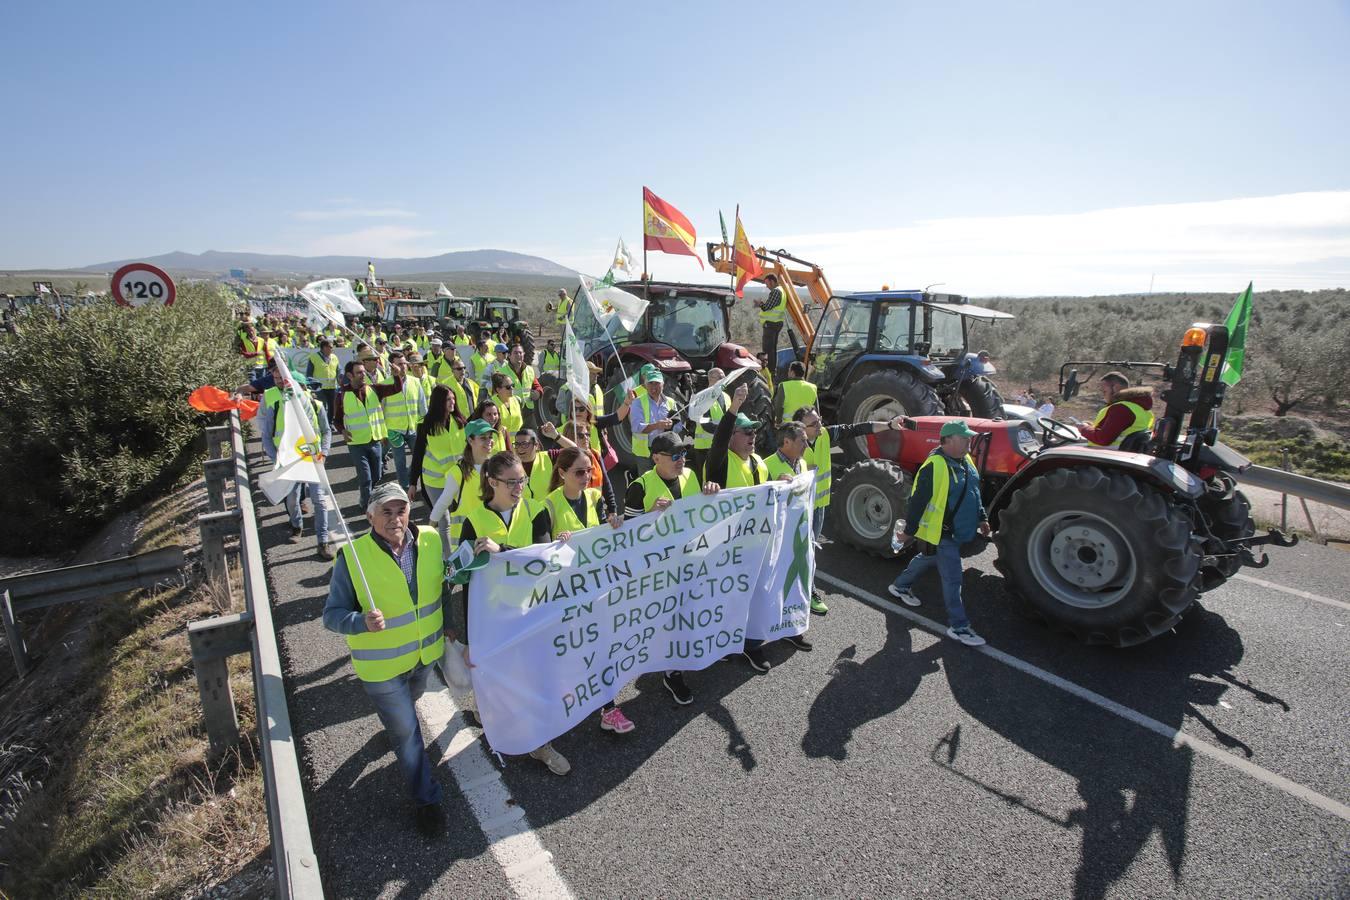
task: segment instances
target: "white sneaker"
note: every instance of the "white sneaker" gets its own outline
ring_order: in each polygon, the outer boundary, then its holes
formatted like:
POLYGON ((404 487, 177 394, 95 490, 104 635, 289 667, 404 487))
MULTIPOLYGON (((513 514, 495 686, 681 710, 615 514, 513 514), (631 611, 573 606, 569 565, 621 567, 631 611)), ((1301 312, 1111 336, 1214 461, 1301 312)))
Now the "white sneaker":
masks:
POLYGON ((568 774, 571 769, 569 761, 552 747, 549 742, 530 752, 529 756, 544 763, 553 774, 561 776, 568 774))
POLYGON ((946 632, 948 636, 962 643, 967 646, 980 646, 986 644, 986 640, 978 635, 968 626, 958 629, 949 627, 946 632))
POLYGON ((899 590, 893 583, 888 585, 887 589, 890 594, 898 599, 907 606, 914 607, 919 607, 921 603, 920 599, 908 591, 899 590))

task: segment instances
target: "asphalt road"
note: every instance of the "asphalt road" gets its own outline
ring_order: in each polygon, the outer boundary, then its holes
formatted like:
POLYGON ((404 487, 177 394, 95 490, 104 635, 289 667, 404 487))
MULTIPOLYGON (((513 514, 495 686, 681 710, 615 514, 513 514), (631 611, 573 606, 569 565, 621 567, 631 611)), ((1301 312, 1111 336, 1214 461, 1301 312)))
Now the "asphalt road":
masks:
MULTIPOLYGON (((1350 669, 1347 665, 1350 554, 1313 545, 1273 551, 1271 567, 1245 574, 1340 606, 1237 578, 1208 596, 1173 634, 1125 652, 1083 647, 1018 615, 984 547, 967 559, 965 594, 970 617, 997 653, 973 651, 932 633, 943 616, 936 579, 917 586, 933 628, 889 608, 884 589, 897 567, 831 544, 817 556, 830 615, 813 619, 811 654, 774 646, 767 675, 731 660, 689 677, 696 703, 677 708, 653 675, 637 680, 620 698, 638 730, 624 737, 601 732, 594 718, 555 742, 575 768, 563 779, 528 758, 509 758, 498 779, 481 761, 483 745, 441 697, 421 706, 451 823, 448 836, 429 842, 412 829, 396 763, 338 637, 319 622, 329 576, 310 531, 293 545, 284 512, 257 495, 294 720, 301 741, 310 818, 327 891, 333 897, 488 897, 567 892, 580 897, 836 896, 1115 897, 1350 896, 1350 669), (1158 735, 1179 730, 1202 747, 1158 735)), ((336 447, 329 474, 356 529, 356 483, 344 448, 336 447)))

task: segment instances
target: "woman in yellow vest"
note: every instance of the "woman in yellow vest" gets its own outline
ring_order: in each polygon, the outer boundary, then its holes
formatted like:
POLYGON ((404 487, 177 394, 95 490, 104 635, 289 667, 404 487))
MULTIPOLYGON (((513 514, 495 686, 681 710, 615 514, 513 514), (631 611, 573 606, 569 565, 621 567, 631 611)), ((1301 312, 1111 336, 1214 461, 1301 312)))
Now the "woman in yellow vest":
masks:
MULTIPOLYGON (((428 414, 418 426, 413 446, 409 472, 410 490, 414 496, 419 492, 430 509, 435 507, 450 478, 450 470, 458 465, 466 450, 465 419, 457 408, 455 395, 444 386, 437 386, 431 391, 428 414)), ((443 542, 449 550, 454 550, 449 545, 449 516, 443 516, 438 524, 441 531, 443 542)))
MULTIPOLYGON (((463 526, 462 539, 472 542, 476 553, 515 549, 553 541, 548 510, 525 497, 526 474, 518 459, 510 453, 498 453, 489 458, 483 466, 479 502, 469 514, 463 526)), ((453 605, 453 621, 466 646, 464 653, 466 664, 472 667, 469 636, 468 603, 469 584, 465 584, 453 605)), ((571 768, 569 763, 549 742, 530 752, 530 756, 542 762, 556 775, 566 775, 571 768)), ((481 575, 470 574, 470 582, 481 575)))
POLYGON ((526 497, 537 503, 543 503, 551 490, 550 483, 554 474, 554 458, 560 451, 547 452, 543 450, 538 436, 533 429, 520 429, 513 436, 513 450, 527 474, 526 497))
POLYGON ((445 520, 445 530, 450 540, 445 546, 447 558, 459 545, 463 525, 468 515, 479 503, 478 499, 481 489, 481 470, 486 461, 494 455, 492 426, 481 419, 471 419, 464 425, 465 449, 458 462, 450 467, 447 480, 431 511, 431 521, 439 523, 445 520))
POLYGON ((325 628, 345 636, 356 675, 379 714, 415 804, 415 820, 419 829, 430 837, 440 832, 445 824, 441 790, 423 742, 414 703, 425 690, 432 667, 444 654, 443 569, 441 541, 435 529, 410 525, 408 495, 395 483, 384 483, 373 491, 366 511, 372 530, 342 547, 334 566, 322 619, 325 628))
POLYGON ((480 419, 492 426, 493 432, 492 444, 494 453, 505 451, 509 445, 508 435, 503 425, 500 407, 493 402, 492 398, 488 397, 482 399, 473 410, 470 419, 480 419))
POLYGON ((503 371, 497 371, 491 376, 492 402, 498 407, 503 427, 508 435, 513 435, 523 427, 524 423, 522 404, 513 389, 511 377, 503 371))
MULTIPOLYGON (((599 526, 604 521, 616 529, 622 526, 624 519, 614 510, 612 494, 608 497, 598 489, 589 486, 595 463, 587 450, 573 446, 560 450, 555 460, 543 505, 549 514, 551 534, 560 541, 572 533, 599 526)), ((612 700, 602 707, 600 713, 600 728, 622 734, 631 732, 635 726, 612 700)))

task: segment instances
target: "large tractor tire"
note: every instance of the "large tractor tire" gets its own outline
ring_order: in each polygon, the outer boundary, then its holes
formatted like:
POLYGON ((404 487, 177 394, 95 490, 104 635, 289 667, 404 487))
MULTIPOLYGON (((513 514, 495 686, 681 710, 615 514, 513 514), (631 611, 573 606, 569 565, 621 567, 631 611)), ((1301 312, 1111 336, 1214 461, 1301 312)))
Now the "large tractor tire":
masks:
POLYGON ((776 451, 777 447, 776 437, 772 423, 772 400, 767 384, 760 375, 741 379, 748 387, 746 401, 742 404, 741 413, 749 418, 762 424, 756 436, 756 452, 767 457, 776 451))
POLYGON ((518 336, 524 353, 525 360, 532 364, 536 357, 536 346, 535 337, 528 327, 524 327, 519 330, 518 336))
POLYGON ((961 386, 959 393, 960 403, 964 408, 963 413, 976 418, 993 419, 1004 419, 1003 400, 994 383, 987 376, 978 376, 969 380, 961 386))
MULTIPOLYGON (((838 424, 888 419, 901 414, 912 416, 942 415, 942 406, 934 389, 919 379, 913 372, 902 370, 886 370, 870 373, 851 386, 844 394, 839 407, 838 424)), ((846 461, 857 462, 868 458, 867 441, 865 436, 840 442, 846 461)))
POLYGON ((1207 485, 1207 492, 1199 501, 1200 512, 1206 517, 1213 537, 1217 540, 1205 550, 1218 556, 1218 565, 1205 567, 1202 591, 1211 590, 1221 585, 1238 572, 1242 565, 1236 555, 1229 555, 1226 542, 1251 537, 1256 531, 1249 500, 1237 487, 1233 478, 1225 473, 1218 473, 1207 485))
POLYGON ((1138 644, 1170 630, 1194 603, 1200 590, 1201 543, 1193 534, 1189 513, 1158 489, 1123 472, 1090 467, 1057 469, 1035 477, 1017 492, 1001 515, 995 540, 999 553, 996 564, 1012 592, 1050 625, 1064 629, 1086 643, 1124 647, 1138 644))
POLYGON ((562 416, 558 408, 559 394, 565 391, 566 381, 554 372, 547 372, 539 375, 537 379, 542 389, 541 393, 536 399, 534 410, 534 425, 536 429, 542 428, 545 423, 560 425, 562 416))
POLYGON ((883 460, 865 460, 844 470, 834 478, 827 520, 835 537, 846 544, 871 555, 894 560, 891 542, 895 520, 903 517, 911 487, 911 475, 894 464, 883 460))

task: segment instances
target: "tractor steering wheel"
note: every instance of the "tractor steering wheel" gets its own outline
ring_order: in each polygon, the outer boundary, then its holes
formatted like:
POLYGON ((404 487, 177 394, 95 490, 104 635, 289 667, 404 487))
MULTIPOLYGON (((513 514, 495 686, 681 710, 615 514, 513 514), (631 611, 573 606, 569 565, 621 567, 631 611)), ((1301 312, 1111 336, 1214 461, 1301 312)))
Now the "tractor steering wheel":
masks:
POLYGON ((879 333, 877 337, 877 348, 880 350, 889 350, 893 349, 893 345, 891 339, 883 333, 879 333))
POLYGON ((1042 445, 1048 447, 1081 442, 1083 439, 1080 433, 1072 426, 1048 417, 1042 416, 1037 419, 1042 431, 1042 445))

